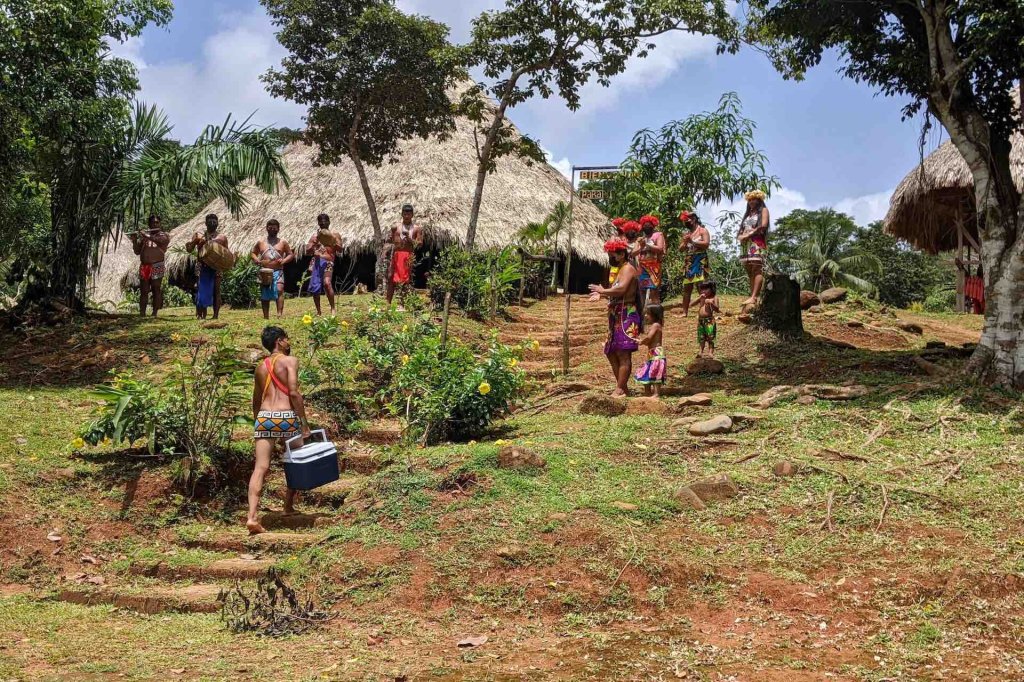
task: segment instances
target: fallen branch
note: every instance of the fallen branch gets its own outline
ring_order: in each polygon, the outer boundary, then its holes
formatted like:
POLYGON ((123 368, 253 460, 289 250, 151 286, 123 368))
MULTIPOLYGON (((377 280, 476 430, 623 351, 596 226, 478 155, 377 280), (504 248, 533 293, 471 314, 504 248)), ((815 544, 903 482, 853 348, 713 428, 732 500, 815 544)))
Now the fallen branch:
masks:
POLYGON ((866 463, 870 460, 861 456, 851 454, 829 449, 822 449, 815 452, 814 455, 826 459, 837 461, 842 460, 866 463))
POLYGON ((834 531, 832 520, 832 509, 834 501, 834 491, 830 490, 827 495, 826 502, 826 517, 818 530, 824 530, 827 528, 830 532, 834 531))
POLYGON ((633 549, 631 554, 611 585, 609 592, 613 591, 618 582, 624 573, 624 572, 632 562, 636 555, 638 550, 638 546, 631 526, 627 525, 633 544, 633 549))
POLYGON ((866 447, 870 445, 883 435, 888 432, 888 425, 884 422, 880 422, 876 428, 871 433, 862 446, 866 447))
POLYGON ((944 477, 940 485, 943 486, 947 484, 951 480, 959 474, 964 464, 964 460, 960 460, 944 477))
POLYGON ((883 504, 878 523, 875 529, 877 533, 881 529, 890 505, 890 502, 885 484, 880 485, 883 498, 883 504))

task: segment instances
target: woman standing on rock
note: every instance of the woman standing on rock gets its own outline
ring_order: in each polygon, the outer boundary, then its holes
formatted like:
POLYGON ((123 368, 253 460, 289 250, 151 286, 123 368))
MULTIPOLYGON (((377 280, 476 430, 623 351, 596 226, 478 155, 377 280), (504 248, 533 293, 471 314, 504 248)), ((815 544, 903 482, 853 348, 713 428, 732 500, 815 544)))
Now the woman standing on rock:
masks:
POLYGON ((763 270, 767 249, 766 238, 770 223, 770 215, 765 203, 766 194, 760 190, 752 190, 745 195, 747 206, 737 237, 740 243, 740 261, 747 272, 751 291, 750 297, 741 304, 743 308, 755 305, 760 294, 764 279, 763 270))

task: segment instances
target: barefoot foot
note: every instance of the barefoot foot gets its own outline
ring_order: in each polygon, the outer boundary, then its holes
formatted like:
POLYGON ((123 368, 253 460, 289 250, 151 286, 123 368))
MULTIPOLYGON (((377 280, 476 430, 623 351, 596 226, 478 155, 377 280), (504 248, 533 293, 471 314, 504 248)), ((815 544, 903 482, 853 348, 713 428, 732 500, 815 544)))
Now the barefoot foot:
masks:
POLYGON ((246 522, 246 527, 250 535, 255 535, 267 532, 266 531, 265 528, 257 521, 250 520, 246 522))

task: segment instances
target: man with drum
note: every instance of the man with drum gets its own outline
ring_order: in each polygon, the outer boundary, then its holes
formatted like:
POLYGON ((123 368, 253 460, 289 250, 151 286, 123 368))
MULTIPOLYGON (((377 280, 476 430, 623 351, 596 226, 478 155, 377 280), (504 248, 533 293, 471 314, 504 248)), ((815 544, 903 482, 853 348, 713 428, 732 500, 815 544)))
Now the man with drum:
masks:
POLYGON ((221 247, 221 252, 229 254, 227 237, 218 232, 219 220, 217 215, 211 213, 206 216, 205 221, 206 229, 205 233, 196 233, 192 239, 186 245, 187 252, 192 253, 199 250, 200 254, 196 264, 196 271, 198 282, 196 297, 196 313, 197 319, 206 319, 209 307, 213 307, 213 319, 218 319, 221 306, 221 274, 218 270, 204 262, 203 247, 209 247, 215 244, 221 247))
POLYGON ((342 245, 342 237, 338 232, 330 230, 330 218, 325 212, 317 217, 318 228, 306 245, 306 253, 311 254, 310 271, 310 282, 308 290, 313 296, 317 316, 322 315, 320 296, 326 293, 332 316, 336 314, 335 295, 333 284, 333 275, 335 259, 342 245))
POLYGON ((295 256, 288 242, 279 238, 280 224, 276 219, 269 219, 266 225, 267 237, 255 244, 251 252, 251 258, 259 267, 261 305, 264 319, 268 321, 271 301, 276 301, 277 318, 283 317, 285 284, 284 277, 284 266, 293 261, 295 256))

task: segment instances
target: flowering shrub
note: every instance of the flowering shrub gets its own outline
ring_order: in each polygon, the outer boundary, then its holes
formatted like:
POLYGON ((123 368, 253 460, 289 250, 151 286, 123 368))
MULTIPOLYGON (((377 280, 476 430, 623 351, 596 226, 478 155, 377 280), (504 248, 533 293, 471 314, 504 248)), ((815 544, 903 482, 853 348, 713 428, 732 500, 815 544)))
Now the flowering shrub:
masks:
POLYGON ((484 353, 476 355, 471 347, 453 338, 443 350, 437 337, 423 337, 405 363, 396 369, 391 407, 394 412, 408 415, 410 428, 428 444, 447 439, 462 441, 481 435, 495 418, 508 413, 515 398, 522 392, 525 374, 517 367, 523 348, 503 345, 494 340, 484 353))
POLYGON ((450 292, 455 303, 468 314, 477 318, 485 318, 502 311, 517 298, 519 280, 522 276, 520 258, 514 249, 510 248, 471 252, 453 245, 443 252, 431 274, 428 283, 432 301, 438 306, 443 302, 444 294, 450 292))

